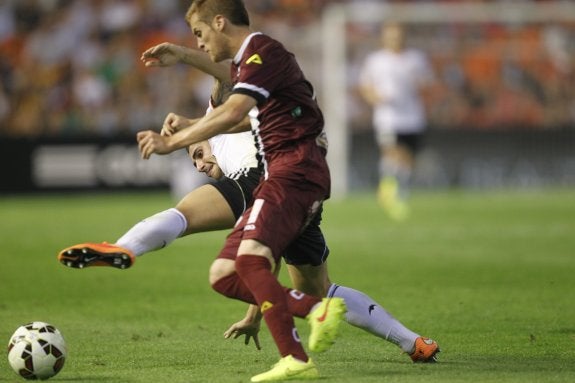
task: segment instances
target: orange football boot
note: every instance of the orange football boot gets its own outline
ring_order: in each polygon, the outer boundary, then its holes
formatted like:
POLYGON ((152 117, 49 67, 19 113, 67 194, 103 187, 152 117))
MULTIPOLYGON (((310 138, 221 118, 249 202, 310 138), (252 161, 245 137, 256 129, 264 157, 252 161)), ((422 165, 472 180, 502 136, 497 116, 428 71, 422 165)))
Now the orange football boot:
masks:
POLYGON ((58 259, 64 266, 80 269, 91 266, 106 266, 124 269, 131 267, 135 261, 135 257, 132 252, 124 248, 104 242, 105 243, 83 243, 66 248, 58 254, 58 259))
POLYGON ((414 363, 432 363, 437 361, 436 355, 440 350, 438 344, 434 340, 424 337, 418 337, 415 342, 415 350, 410 354, 409 354, 414 363))

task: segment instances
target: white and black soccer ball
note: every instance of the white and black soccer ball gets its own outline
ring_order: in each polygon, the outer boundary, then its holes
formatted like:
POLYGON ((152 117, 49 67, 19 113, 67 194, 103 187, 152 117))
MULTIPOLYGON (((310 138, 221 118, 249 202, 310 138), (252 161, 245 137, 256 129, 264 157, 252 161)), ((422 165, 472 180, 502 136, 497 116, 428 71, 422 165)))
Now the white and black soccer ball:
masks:
POLYGON ((8 357, 9 363, 13 370, 23 378, 32 380, 39 379, 47 379, 57 374, 62 368, 65 362, 67 354, 66 343, 61 333, 56 327, 44 322, 32 322, 19 327, 14 333, 8 344, 8 357))

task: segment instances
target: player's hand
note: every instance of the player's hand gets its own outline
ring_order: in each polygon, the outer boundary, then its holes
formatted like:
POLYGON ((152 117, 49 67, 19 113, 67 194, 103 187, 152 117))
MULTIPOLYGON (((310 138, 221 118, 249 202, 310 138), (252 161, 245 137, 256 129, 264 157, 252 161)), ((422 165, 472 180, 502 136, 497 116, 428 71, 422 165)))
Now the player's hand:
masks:
POLYGON ((149 159, 153 153, 160 154, 167 154, 173 151, 170 146, 168 142, 169 137, 162 136, 154 131, 149 130, 145 131, 137 132, 137 138, 140 154, 143 159, 149 159))
POLYGON ((171 43, 164 42, 158 45, 152 47, 143 52, 141 56, 141 61, 143 61, 146 67, 161 67, 170 66, 179 63, 184 53, 182 47, 171 43))
POLYGON ((192 121, 182 116, 180 116, 174 113, 169 113, 166 117, 163 124, 160 135, 165 136, 170 136, 182 129, 190 125, 192 121))
POLYGON ((241 336, 245 334, 245 345, 249 345, 250 339, 252 339, 257 349, 261 350, 258 334, 260 329, 260 321, 253 322, 245 319, 242 320, 231 325, 231 326, 224 334, 224 338, 228 339, 231 338, 236 339, 241 336))

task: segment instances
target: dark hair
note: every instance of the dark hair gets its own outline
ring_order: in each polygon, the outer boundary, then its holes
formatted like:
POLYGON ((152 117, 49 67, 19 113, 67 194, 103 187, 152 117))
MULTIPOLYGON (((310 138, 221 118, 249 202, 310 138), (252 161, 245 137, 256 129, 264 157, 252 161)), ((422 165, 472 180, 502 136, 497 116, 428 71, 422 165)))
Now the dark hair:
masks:
POLYGON ((216 15, 221 15, 228 19, 232 24, 237 25, 249 26, 250 22, 248 13, 242 0, 192 0, 191 4, 186 14, 185 18, 188 24, 193 13, 198 13, 200 16, 200 20, 210 23, 216 15))

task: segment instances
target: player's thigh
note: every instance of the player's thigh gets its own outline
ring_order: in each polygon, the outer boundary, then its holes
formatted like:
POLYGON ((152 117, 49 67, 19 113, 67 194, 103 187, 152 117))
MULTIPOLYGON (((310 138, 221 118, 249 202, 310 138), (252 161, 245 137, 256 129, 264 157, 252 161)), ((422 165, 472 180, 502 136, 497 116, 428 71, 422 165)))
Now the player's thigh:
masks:
POLYGON ((287 269, 294 288, 307 294, 319 297, 325 297, 331 284, 328 274, 327 267, 327 263, 324 263, 318 266, 306 265, 287 265, 287 269))
POLYGON ((235 217, 227 201, 215 187, 209 184, 206 184, 190 192, 177 204, 176 208, 186 217, 188 225, 185 234, 232 228, 235 222, 235 217))

